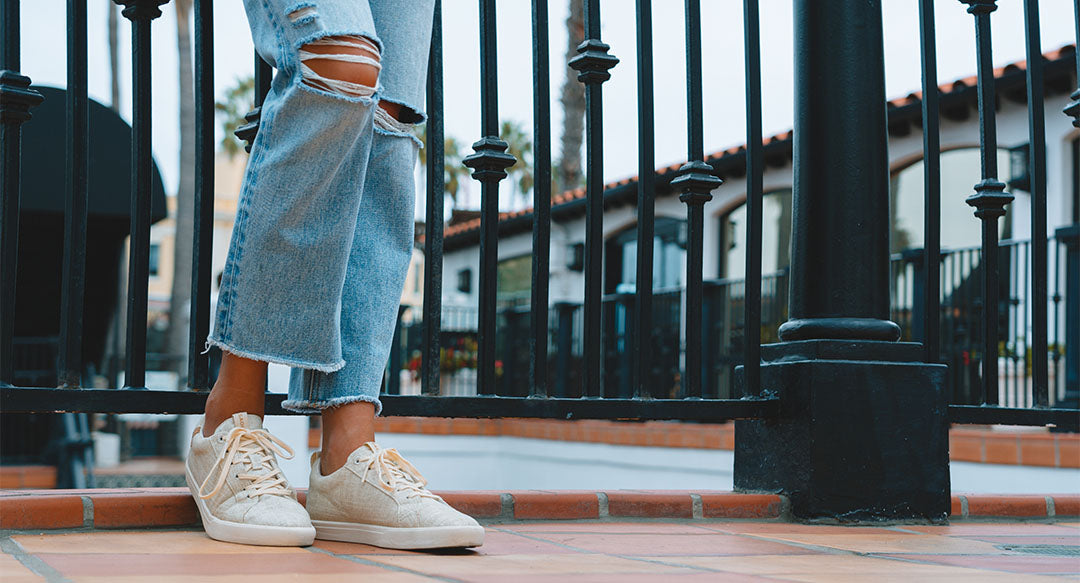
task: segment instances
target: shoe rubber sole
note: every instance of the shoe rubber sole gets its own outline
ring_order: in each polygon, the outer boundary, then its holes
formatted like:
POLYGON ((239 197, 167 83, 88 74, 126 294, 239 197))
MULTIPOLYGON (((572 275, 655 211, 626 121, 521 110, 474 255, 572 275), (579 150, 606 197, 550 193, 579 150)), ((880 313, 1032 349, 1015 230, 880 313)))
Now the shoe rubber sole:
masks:
POLYGON ((484 529, 480 526, 397 527, 391 527, 367 524, 313 520, 317 539, 366 544, 384 548, 405 550, 476 547, 483 545, 484 529))
POLYGON ((198 489, 188 469, 184 468, 187 483, 195 501, 206 533, 210 538, 221 541, 242 544, 266 546, 310 546, 314 541, 316 531, 314 527, 293 527, 245 524, 222 520, 214 517, 206 506, 206 502, 197 495, 198 489))

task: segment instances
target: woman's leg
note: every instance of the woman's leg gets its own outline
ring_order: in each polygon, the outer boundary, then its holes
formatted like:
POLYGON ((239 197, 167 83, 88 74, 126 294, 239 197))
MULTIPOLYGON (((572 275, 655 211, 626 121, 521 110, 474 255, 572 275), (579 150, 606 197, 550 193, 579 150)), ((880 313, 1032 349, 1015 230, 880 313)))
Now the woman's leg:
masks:
MULTIPOLYGON (((371 93, 376 85, 381 66, 378 61, 378 50, 372 41, 359 37, 340 36, 317 39, 300 47, 302 69, 301 82, 311 87, 352 97, 360 97, 371 93)), ((223 421, 238 411, 263 416, 267 361, 243 358, 235 354, 225 353, 220 374, 207 401, 204 434, 208 435, 223 421)))
POLYGON ((374 440, 374 418, 381 408, 378 398, 395 326, 400 297, 413 248, 416 155, 419 144, 414 125, 425 120, 421 107, 424 103, 434 0, 371 0, 370 5, 375 27, 384 44, 378 108, 374 116, 374 135, 343 292, 341 318, 342 351, 347 365, 338 372, 294 371, 289 400, 283 405, 299 411, 324 411, 321 469, 325 474, 335 471, 360 445, 374 440))
POLYGON ((268 361, 330 372, 343 366, 339 327, 341 295, 372 139, 380 48, 367 2, 356 0, 323 0, 319 2, 287 0, 245 0, 256 50, 278 69, 263 105, 259 129, 247 167, 222 283, 214 332, 207 342, 225 352, 223 369, 208 399, 203 429, 193 433, 185 473, 208 536, 222 540, 252 544, 309 545, 317 533, 277 463, 276 455, 291 455, 292 449, 262 428, 262 400, 268 361))

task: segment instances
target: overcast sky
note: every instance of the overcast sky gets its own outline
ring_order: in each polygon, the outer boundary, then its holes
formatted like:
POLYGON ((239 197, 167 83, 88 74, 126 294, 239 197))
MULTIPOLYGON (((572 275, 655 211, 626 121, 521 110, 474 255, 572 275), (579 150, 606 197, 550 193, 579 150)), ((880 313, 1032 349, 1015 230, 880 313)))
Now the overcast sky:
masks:
MULTIPOLYGON (((702 0, 704 72, 704 135, 707 153, 745 142, 742 31, 742 2, 735 0, 702 0)), ((637 174, 637 109, 634 0, 602 0, 602 38, 621 61, 604 87, 604 176, 609 181, 637 174)), ((684 3, 659 0, 653 3, 654 32, 656 157, 658 167, 686 159, 684 3)), ((443 0, 444 29, 446 133, 467 144, 479 137, 479 64, 478 1, 474 0, 443 0)), ((174 5, 167 4, 162 17, 153 21, 153 98, 154 154, 169 193, 175 193, 178 176, 177 58, 174 5)), ((530 1, 502 0, 498 1, 499 117, 518 121, 531 133, 532 95, 530 1)), ((768 135, 788 130, 792 122, 793 61, 791 0, 761 0, 764 131, 768 135)), ((35 84, 66 85, 64 0, 22 2, 22 67, 35 84)), ((920 87, 918 17, 917 0, 883 0, 885 25, 886 91, 889 98, 904 95, 920 87)), ((253 50, 241 1, 219 0, 214 3, 216 95, 252 71, 253 50)), ((975 73, 974 20, 958 0, 937 0, 939 79, 944 82, 975 73)), ((106 10, 116 8, 111 0, 88 0, 90 97, 108 105, 110 80, 106 47, 106 10)), ((1023 12, 1021 0, 1003 0, 992 18, 994 61, 998 66, 1024 58, 1023 12)), ((557 159, 561 116, 557 94, 564 77, 566 0, 550 0, 553 155, 557 159)), ((1072 0, 1041 0, 1043 52, 1074 42, 1072 0)), ((130 120, 130 25, 121 17, 121 113, 130 120)))

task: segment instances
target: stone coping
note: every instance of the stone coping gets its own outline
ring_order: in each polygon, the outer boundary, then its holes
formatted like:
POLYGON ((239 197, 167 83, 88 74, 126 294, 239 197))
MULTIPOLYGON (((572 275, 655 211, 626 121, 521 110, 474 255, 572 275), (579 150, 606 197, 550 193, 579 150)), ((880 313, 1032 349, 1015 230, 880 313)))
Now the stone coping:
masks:
MULTIPOLYGON (((465 435, 508 436, 539 439, 624 445, 734 450, 734 423, 694 423, 674 421, 631 422, 599 420, 579 420, 575 421, 513 418, 489 419, 414 417, 383 417, 376 420, 376 432, 439 435, 465 435)), ((999 428, 980 426, 954 426, 950 431, 950 461, 1050 467, 1080 468, 1080 433, 1053 433, 1044 428, 999 428)), ((313 429, 309 435, 309 447, 319 447, 319 430, 313 429)))
MULTIPOLYGON (((537 520, 597 520, 635 518, 704 520, 713 519, 788 520, 788 500, 783 496, 768 494, 747 494, 722 491, 658 490, 611 490, 605 491, 571 490, 551 491, 529 490, 505 491, 492 490, 438 492, 451 506, 487 522, 509 522, 537 520)), ((65 490, 11 490, 0 492, 0 530, 40 530, 86 528, 134 528, 190 526, 199 524, 198 511, 187 488, 133 488, 129 489, 65 490)), ((1080 516, 1080 494, 1018 495, 953 494, 952 499, 952 520, 979 519, 1042 520, 1080 516)), ((300 501, 305 503, 307 490, 298 490, 300 501)))

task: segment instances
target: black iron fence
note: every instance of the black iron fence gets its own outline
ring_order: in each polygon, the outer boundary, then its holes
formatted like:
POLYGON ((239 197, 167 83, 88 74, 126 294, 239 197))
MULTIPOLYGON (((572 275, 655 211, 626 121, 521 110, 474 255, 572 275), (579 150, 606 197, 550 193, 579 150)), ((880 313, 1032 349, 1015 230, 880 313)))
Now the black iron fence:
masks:
MULTIPOLYGON (((952 405, 978 405, 982 400, 980 374, 983 358, 980 321, 982 317, 980 248, 941 250, 939 313, 941 348, 937 361, 947 364, 946 391, 952 405)), ((1007 240, 1000 243, 1001 292, 999 302, 998 401, 1009 408, 1033 408, 1034 354, 1032 346, 1033 314, 1030 241, 1007 240)), ((1076 274, 1080 260, 1080 245, 1069 228, 1050 240, 1049 342, 1047 349, 1051 406, 1080 409, 1080 359, 1076 358, 1079 323, 1074 316, 1080 296, 1076 274)), ((708 398, 730 398, 739 396, 736 369, 743 364, 745 329, 745 279, 704 280, 702 353, 706 356, 703 372, 703 395, 708 398)), ((653 398, 681 398, 686 343, 682 325, 685 290, 680 288, 654 292, 651 336, 653 398)), ((635 293, 621 293, 603 297, 603 382, 606 397, 631 397, 637 368, 632 353, 635 293)), ((501 303, 498 309, 496 395, 518 396, 527 385, 529 305, 518 302, 501 303)), ((475 394, 475 360, 467 350, 477 338, 475 306, 444 306, 443 372, 439 394, 475 394)), ((924 250, 916 249, 892 255, 891 320, 901 325, 902 341, 918 341, 924 336, 926 271, 922 267, 924 250)), ((576 387, 582 373, 582 325, 580 304, 564 303, 553 310, 549 323, 547 371, 555 387, 576 387)), ((778 341, 776 331, 787 319, 788 276, 786 270, 761 278, 762 315, 759 334, 765 343, 778 341)), ((411 391, 419 391, 417 366, 423 325, 419 310, 405 310, 399 324, 405 332, 396 349, 410 356, 391 361, 387 391, 396 394, 401 388, 393 386, 394 362, 404 363, 411 391)))
MULTIPOLYGON (((475 334, 460 334, 442 308, 442 229, 427 228, 422 328, 407 340, 418 354, 418 394, 387 394, 384 408, 387 415, 510 416, 711 420, 776 417, 781 409, 776 388, 761 385, 762 343, 776 341, 777 323, 787 320, 786 340, 833 338, 888 339, 893 328, 881 322, 825 322, 819 316, 834 307, 859 318, 887 303, 887 257, 869 263, 866 275, 828 268, 822 281, 810 281, 801 269, 814 265, 849 265, 850 250, 876 222, 840 225, 841 215, 821 215, 808 203, 812 182, 796 182, 793 255, 795 268, 789 281, 761 274, 762 131, 759 9, 757 0, 744 0, 746 84, 747 280, 764 286, 702 281, 703 206, 723 183, 703 153, 701 20, 698 0, 685 0, 687 73, 687 161, 670 185, 688 207, 686 286, 677 302, 671 292, 653 289, 652 245, 637 245, 635 293, 604 298, 602 280, 604 202, 603 159, 603 85, 619 61, 601 39, 600 0, 584 1, 585 40, 569 63, 586 89, 586 229, 582 307, 549 306, 548 287, 552 186, 551 165, 548 1, 532 0, 534 116, 533 266, 530 305, 500 315, 497 302, 498 188, 513 160, 499 136, 495 0, 480 0, 481 127, 474 154, 464 159, 481 185, 479 289, 475 334), (440 353, 460 339, 475 340, 475 396, 439 396, 445 369, 440 353), (806 226, 818 220, 823 228, 850 228, 850 241, 823 241, 807 236, 806 226), (567 338, 581 344, 578 351, 555 351, 567 338), (731 366, 743 362, 743 382, 735 383, 731 366), (500 355, 500 334, 517 339, 500 355), (834 286, 831 297, 821 295, 822 286, 834 286)), ((981 250, 944 253, 940 248, 939 92, 937 85, 933 0, 921 0, 926 247, 921 253, 923 283, 896 291, 914 295, 896 304, 908 338, 922 342, 925 362, 935 362, 963 343, 970 355, 999 354, 1000 366, 949 365, 965 397, 949 413, 954 422, 1076 425, 1076 410, 1053 407, 1062 342, 1050 342, 1048 330, 1060 322, 1048 275, 1043 65, 1036 0, 1025 0, 1026 80, 1031 149, 1032 239, 1020 252, 999 250, 996 225, 1012 198, 998 179, 990 21, 996 0, 961 0, 975 19, 983 178, 968 200, 984 227, 981 250), (964 285, 980 287, 981 308, 957 311, 947 283, 964 252, 983 257, 964 285), (1024 308, 1000 300, 1002 265, 1023 256, 1027 282, 1024 308), (1023 342, 1014 347, 1008 317, 1025 312, 1023 342), (1001 397, 1000 382, 1016 378, 1016 397, 1001 397), (968 332, 961 342, 949 335, 960 319, 968 332), (923 318, 914 312, 920 294, 923 318)), ((67 14, 68 54, 65 235, 55 385, 0 387, 4 411, 200 412, 209 386, 209 359, 200 349, 209 331, 214 168, 213 22, 211 0, 194 1, 196 154, 190 346, 185 392, 145 391, 151 171, 151 32, 164 0, 117 0, 131 24, 133 81, 131 213, 123 388, 85 388, 86 363, 83 350, 87 207, 87 24, 85 2, 71 0, 67 14)), ((840 68, 839 78, 811 76, 811 69, 841 64, 847 51, 872 72, 881 69, 877 51, 861 54, 853 47, 876 39, 854 33, 826 39, 796 37, 798 82, 821 83, 820 91, 798 92, 795 173, 822 165, 811 152, 880 151, 865 177, 887 177, 883 90, 878 76, 840 68), (843 126, 846 106, 875 111, 880 104, 882 122, 841 141, 798 131, 814 121, 813 107, 843 126), (827 107, 819 100, 831 91, 844 102, 827 107)), ((0 55, 2 198, 0 269, 0 381, 13 382, 20 203, 20 130, 41 98, 20 70, 20 0, 2 0, 0 55)), ((637 239, 652 241, 657 183, 654 158, 652 1, 636 1, 637 47, 638 72, 639 163, 637 239)), ((428 91, 427 222, 443 225, 443 40, 441 3, 436 2, 428 91)), ((841 30, 861 18, 880 19, 880 4, 832 0, 832 13, 845 17, 831 24, 841 30)), ((813 29, 819 0, 795 0, 796 18, 813 29)), ((268 91, 271 69, 256 56, 257 107, 268 91)), ((884 194, 858 203, 877 218, 888 201, 884 194)), ((259 107, 237 134, 251 141, 258 130, 259 107)), ((830 185, 853 186, 824 168, 820 176, 830 185)), ((1080 126, 1080 91, 1067 111, 1080 126)), ((280 397, 268 395, 268 413, 281 414, 280 397)), ((912 282, 920 267, 904 267, 912 282)))

